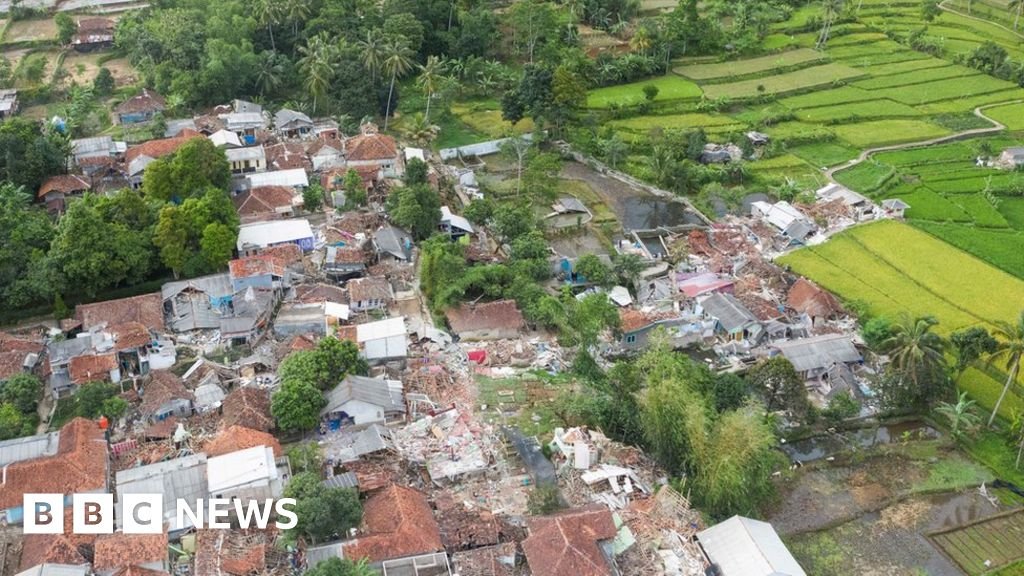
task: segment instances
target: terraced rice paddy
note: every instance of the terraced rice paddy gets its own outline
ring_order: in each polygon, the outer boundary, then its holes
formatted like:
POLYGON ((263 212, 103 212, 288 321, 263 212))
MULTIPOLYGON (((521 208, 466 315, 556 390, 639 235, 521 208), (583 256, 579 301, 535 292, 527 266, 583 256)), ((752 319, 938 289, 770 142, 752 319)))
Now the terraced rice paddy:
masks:
POLYGON ((790 266, 794 271, 813 279, 846 300, 863 302, 875 314, 896 315, 906 312, 916 316, 933 315, 939 320, 938 330, 944 334, 973 325, 982 325, 1012 317, 1019 313, 1019 303, 1024 300, 1024 282, 924 232, 904 224, 888 221, 855 228, 838 235, 824 245, 805 248, 782 257, 780 263, 790 266), (991 298, 991 286, 1000 286, 1001 298, 991 298))
POLYGON ((931 540, 961 567, 967 574, 977 574, 986 573, 990 570, 1001 568, 1021 559, 1024 554, 1024 511, 1017 510, 991 517, 982 521, 932 535, 931 540))

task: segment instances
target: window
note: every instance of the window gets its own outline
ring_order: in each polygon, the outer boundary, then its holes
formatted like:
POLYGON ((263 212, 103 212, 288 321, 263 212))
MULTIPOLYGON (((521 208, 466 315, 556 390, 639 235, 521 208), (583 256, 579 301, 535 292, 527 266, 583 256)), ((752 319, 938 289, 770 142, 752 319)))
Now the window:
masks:
POLYGON ((627 343, 631 344, 636 342, 636 335, 630 335, 626 336, 626 343, 627 343))

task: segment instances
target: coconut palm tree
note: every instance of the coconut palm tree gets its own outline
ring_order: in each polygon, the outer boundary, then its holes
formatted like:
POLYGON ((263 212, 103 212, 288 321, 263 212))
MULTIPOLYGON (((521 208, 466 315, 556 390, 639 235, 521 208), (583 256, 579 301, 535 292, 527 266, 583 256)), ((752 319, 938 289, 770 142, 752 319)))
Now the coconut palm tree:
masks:
POLYGON ((318 110, 318 106, 326 97, 334 72, 331 64, 333 49, 329 46, 325 35, 321 34, 309 39, 306 45, 299 47, 300 59, 298 64, 305 77, 305 87, 313 97, 313 111, 318 110))
POLYGON ((253 7, 253 14, 259 23, 267 27, 271 43, 271 49, 276 51, 276 47, 273 32, 273 27, 278 24, 282 14, 282 5, 276 0, 255 0, 253 7))
POLYGON ((416 82, 426 95, 426 100, 425 122, 429 124, 429 118, 431 102, 434 94, 437 90, 442 78, 444 71, 444 64, 436 55, 432 55, 427 58, 426 64, 419 66, 420 74, 416 82))
POLYGON ((277 53, 272 52, 264 52, 259 55, 261 61, 255 72, 254 82, 260 97, 262 97, 269 93, 273 93, 280 87, 284 73, 284 66, 278 59, 277 53))
POLYGON ((820 49, 824 48, 828 41, 831 33, 832 25, 842 12, 844 7, 844 0, 823 0, 823 9, 822 28, 814 49, 820 49))
POLYGON ((998 413, 1000 407, 1008 391, 1016 380, 1020 369, 1021 361, 1024 356, 1024 310, 1015 323, 1001 321, 994 323, 993 336, 999 341, 996 351, 987 358, 989 363, 998 362, 1002 363, 1008 372, 1006 381, 987 424, 991 427, 998 413))
POLYGON ((1007 9, 1015 13, 1014 22, 1014 30, 1018 29, 1019 22, 1023 11, 1024 11, 1024 0, 1011 0, 1008 4, 1007 9))
POLYGON ((427 147, 438 135, 440 131, 440 127, 429 123, 423 114, 416 114, 412 119, 412 121, 405 131, 406 137, 413 142, 422 147, 427 147))
POLYGON ((648 29, 643 26, 639 26, 630 40, 630 47, 634 50, 639 52, 645 56, 652 43, 651 35, 648 29))
POLYGON ((298 26, 300 22, 306 20, 311 15, 311 8, 309 0, 288 0, 284 8, 288 19, 293 23, 293 36, 298 37, 298 26))
POLYGON ((374 31, 367 31, 366 39, 358 42, 358 46, 361 52, 361 56, 363 65, 371 74, 371 83, 376 83, 376 76, 381 69, 385 56, 383 41, 376 35, 374 31))
POLYGON ((945 364, 944 350, 946 342, 937 334, 931 331, 938 322, 932 317, 913 318, 905 314, 892 326, 892 335, 882 342, 882 348, 890 357, 892 364, 900 378, 907 380, 918 389, 930 377, 941 371, 945 364))
POLYGON ((385 72, 391 76, 386 109, 384 129, 386 132, 390 115, 394 86, 398 77, 403 76, 413 69, 414 63, 412 59, 412 52, 404 38, 392 38, 383 47, 385 56, 382 65, 385 72))

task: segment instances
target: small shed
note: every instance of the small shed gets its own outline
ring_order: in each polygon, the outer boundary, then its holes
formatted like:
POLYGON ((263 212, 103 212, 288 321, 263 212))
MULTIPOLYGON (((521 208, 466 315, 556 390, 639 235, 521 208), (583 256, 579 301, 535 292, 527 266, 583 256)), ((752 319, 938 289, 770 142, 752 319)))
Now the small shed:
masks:
POLYGON ((774 529, 769 523, 734 515, 732 518, 699 532, 696 538, 708 560, 717 570, 716 574, 723 576, 807 576, 774 529))

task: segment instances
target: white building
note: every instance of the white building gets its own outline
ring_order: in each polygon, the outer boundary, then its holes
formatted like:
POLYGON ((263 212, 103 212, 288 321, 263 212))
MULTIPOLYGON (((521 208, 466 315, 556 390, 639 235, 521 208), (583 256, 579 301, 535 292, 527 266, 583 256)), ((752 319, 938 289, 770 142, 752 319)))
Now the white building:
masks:
POLYGON ((253 174, 250 174, 247 178, 250 189, 265 186, 284 186, 294 188, 305 188, 309 186, 308 178, 305 170, 301 168, 281 170, 253 174))
POLYGON ((718 568, 717 574, 721 576, 807 576, 774 529, 769 523, 738 516, 734 516, 727 520, 698 533, 697 539, 709 562, 718 568))
POLYGON ((315 246, 315 236, 308 219, 290 219, 261 222, 257 222, 240 226, 237 240, 237 247, 240 257, 256 254, 259 250, 269 247, 286 244, 298 244, 304 252, 312 251, 315 246))
POLYGON ((209 458, 207 464, 208 493, 210 498, 236 498, 240 500, 277 498, 281 496, 286 479, 289 474, 285 464, 283 469, 279 469, 271 447, 263 446, 256 446, 251 448, 234 452, 220 456, 209 458))
POLYGON ((365 359, 371 363, 397 359, 403 359, 407 357, 407 335, 404 317, 396 317, 374 322, 356 325, 356 338, 365 359))
POLYGON ((762 201, 752 202, 751 211, 753 216, 761 218, 776 228, 784 235, 794 241, 801 241, 814 231, 815 226, 804 214, 788 202, 782 201, 772 204, 762 201))

